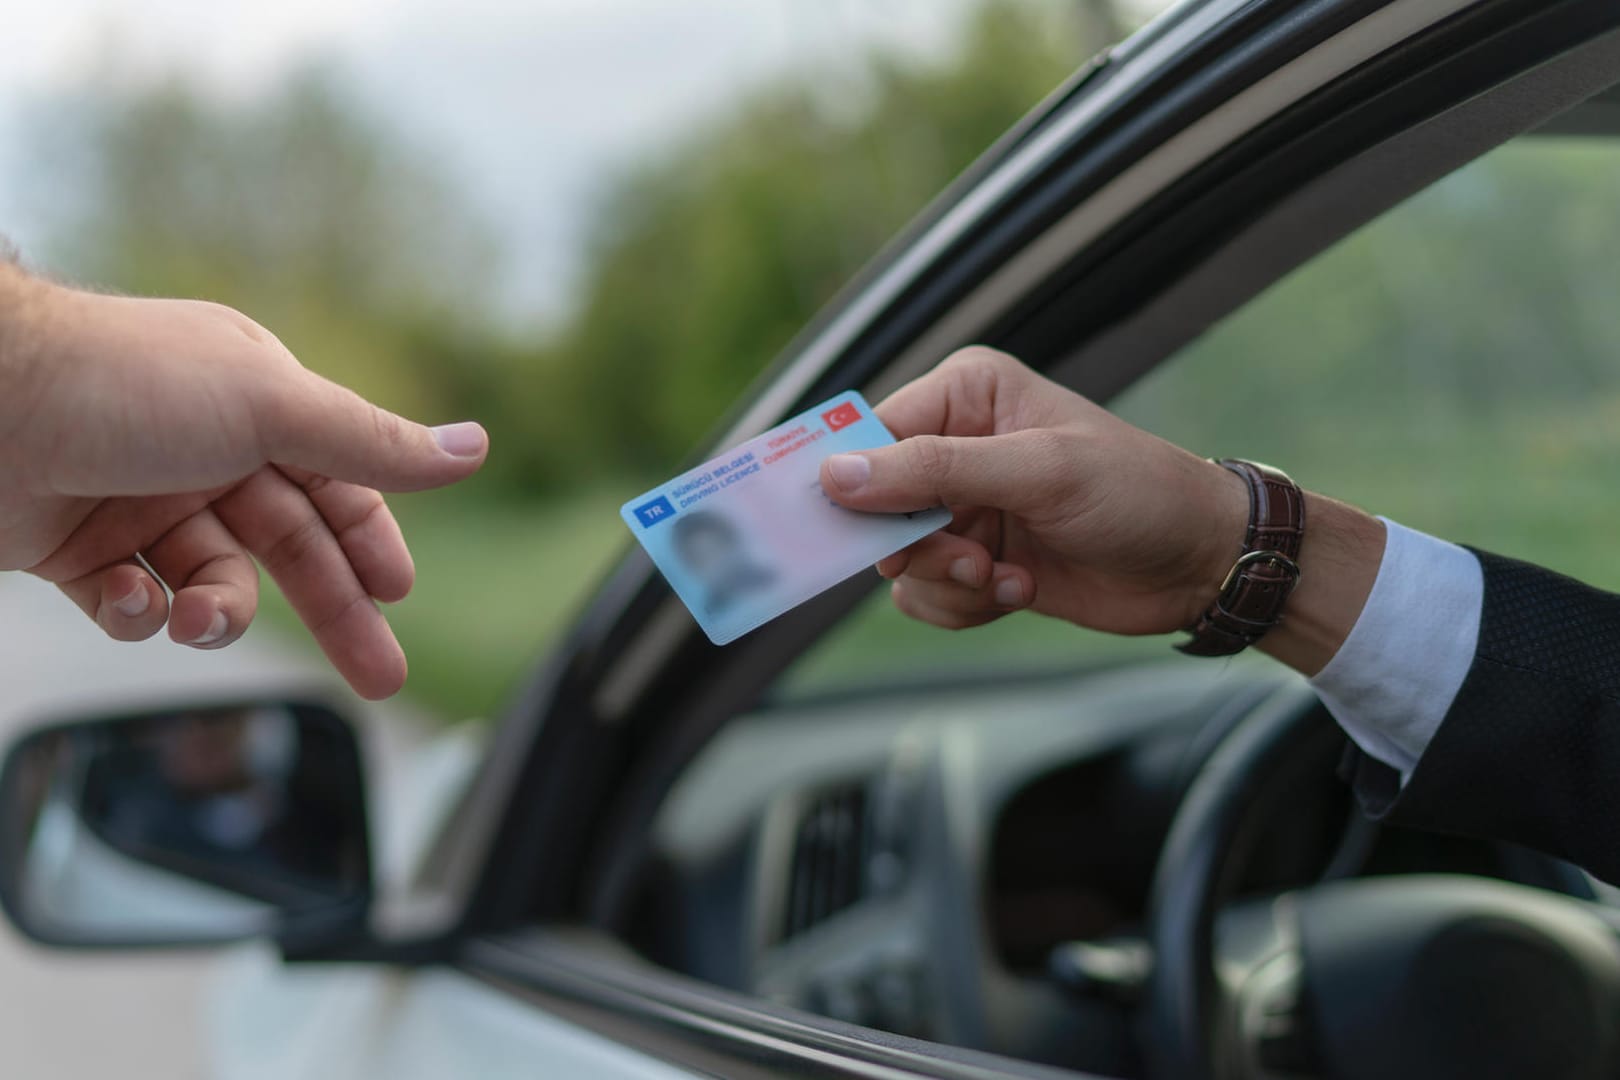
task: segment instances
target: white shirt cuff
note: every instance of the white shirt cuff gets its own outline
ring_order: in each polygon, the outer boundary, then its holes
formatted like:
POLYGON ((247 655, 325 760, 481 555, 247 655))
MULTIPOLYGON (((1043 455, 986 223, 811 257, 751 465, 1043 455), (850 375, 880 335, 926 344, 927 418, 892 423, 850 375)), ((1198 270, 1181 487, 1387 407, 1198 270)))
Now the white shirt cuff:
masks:
POLYGON ((1399 771, 1404 785, 1446 715, 1472 665, 1477 643, 1483 600, 1483 573, 1477 557, 1465 549, 1381 518, 1386 530, 1386 543, 1377 578, 1358 620, 1338 652, 1310 683, 1345 732, 1364 752, 1399 771))

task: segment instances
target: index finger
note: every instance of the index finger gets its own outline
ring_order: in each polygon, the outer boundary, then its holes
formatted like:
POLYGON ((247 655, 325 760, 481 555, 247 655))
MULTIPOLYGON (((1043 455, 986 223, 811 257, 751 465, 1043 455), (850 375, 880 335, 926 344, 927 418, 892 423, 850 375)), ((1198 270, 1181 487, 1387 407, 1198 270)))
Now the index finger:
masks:
POLYGON ((361 583, 374 598, 385 603, 399 602, 408 595, 414 582, 414 564, 400 527, 381 494, 375 490, 331 479, 284 465, 277 470, 304 490, 310 501, 321 514, 336 537, 361 583))
POLYGON ((215 504, 218 516, 270 574, 335 667, 362 697, 375 700, 393 695, 404 685, 407 669, 405 657, 386 620, 359 577, 331 526, 301 489, 277 469, 264 468, 215 504))

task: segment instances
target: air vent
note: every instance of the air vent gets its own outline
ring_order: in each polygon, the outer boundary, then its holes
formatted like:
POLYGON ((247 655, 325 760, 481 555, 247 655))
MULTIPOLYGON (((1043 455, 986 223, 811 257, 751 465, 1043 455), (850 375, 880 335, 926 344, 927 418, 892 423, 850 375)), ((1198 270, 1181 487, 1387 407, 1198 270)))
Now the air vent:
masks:
POLYGON ((867 797, 864 784, 851 784, 822 792, 806 806, 795 835, 782 938, 791 938, 860 900, 865 893, 865 867, 869 843, 866 815, 867 797))

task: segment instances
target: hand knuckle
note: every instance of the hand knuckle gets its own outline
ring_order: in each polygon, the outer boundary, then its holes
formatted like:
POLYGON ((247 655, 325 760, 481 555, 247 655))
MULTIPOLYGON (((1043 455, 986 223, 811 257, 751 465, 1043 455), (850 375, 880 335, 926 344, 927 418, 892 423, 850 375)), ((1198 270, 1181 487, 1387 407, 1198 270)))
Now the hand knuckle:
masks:
POLYGON ((1019 440, 1018 452, 1026 476, 1030 477, 1029 492, 1032 497, 1048 501, 1059 500, 1082 490, 1095 457, 1088 448, 1088 438, 1082 433, 1053 429, 1032 429, 1013 436, 1019 440))
POLYGON ((370 407, 369 410, 374 436, 380 444, 393 447, 403 447, 408 440, 406 430, 398 417, 384 409, 370 407))
POLYGON ((250 317, 227 305, 206 301, 198 301, 209 315, 222 321, 253 343, 263 346, 278 354, 286 351, 281 341, 270 331, 250 317))
POLYGON ((1020 454, 1032 461, 1040 464, 1049 471, 1056 463, 1067 460, 1074 450, 1067 435, 1052 428, 1032 428, 1015 434, 1020 454))
POLYGON ((987 374, 1002 375, 1029 370, 1022 362, 1010 354, 985 345, 976 344, 959 349, 948 357, 946 363, 954 367, 987 374))
POLYGON ((302 442, 309 436, 313 418, 318 414, 317 403, 307 387, 298 381, 275 378, 268 373, 249 381, 246 398, 250 405, 252 423, 262 440, 269 439, 274 441, 265 449, 274 450, 302 442))
POLYGON ((318 552, 321 545, 328 537, 324 524, 318 517, 311 516, 293 523, 265 549, 261 560, 267 569, 274 573, 299 566, 318 552))
POLYGON ((953 461, 953 443, 948 439, 940 436, 922 435, 909 440, 911 449, 909 459, 912 472, 916 479, 929 490, 936 489, 949 478, 953 461))

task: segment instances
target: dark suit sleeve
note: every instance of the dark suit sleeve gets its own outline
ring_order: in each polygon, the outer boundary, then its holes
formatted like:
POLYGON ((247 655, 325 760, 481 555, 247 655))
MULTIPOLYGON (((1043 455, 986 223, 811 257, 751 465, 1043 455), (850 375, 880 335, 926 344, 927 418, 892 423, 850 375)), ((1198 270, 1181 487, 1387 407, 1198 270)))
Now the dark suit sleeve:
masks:
POLYGON ((1526 563, 1477 552, 1484 571, 1484 593, 1479 642, 1471 668, 1447 714, 1403 788, 1393 769, 1355 751, 1346 766, 1364 808, 1375 818, 1421 828, 1513 841, 1565 858, 1605 880, 1620 883, 1620 597, 1526 563))

